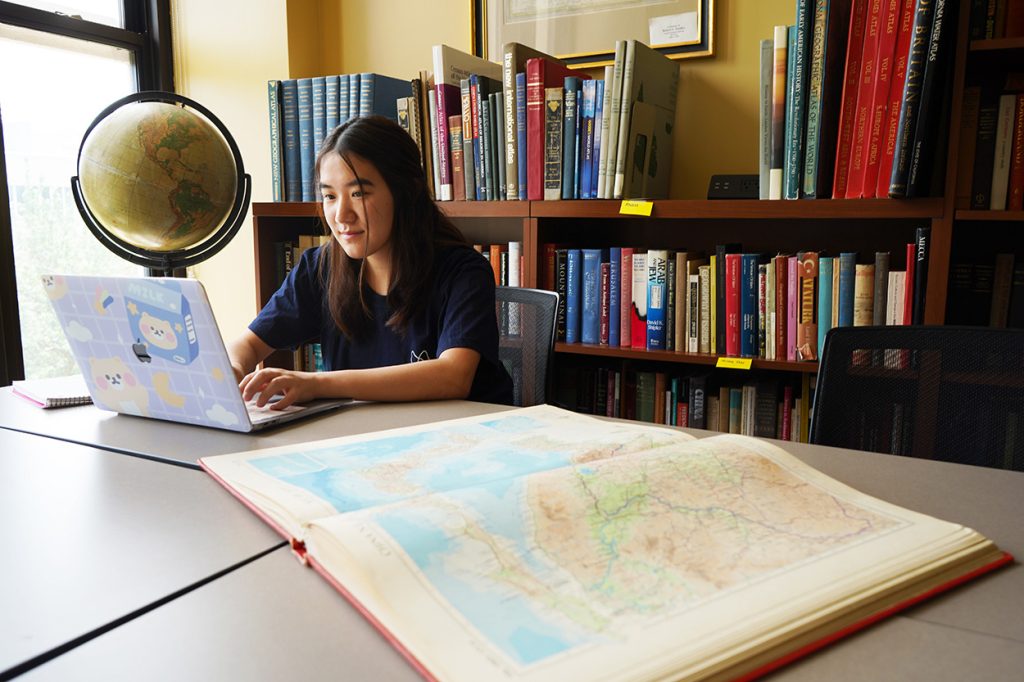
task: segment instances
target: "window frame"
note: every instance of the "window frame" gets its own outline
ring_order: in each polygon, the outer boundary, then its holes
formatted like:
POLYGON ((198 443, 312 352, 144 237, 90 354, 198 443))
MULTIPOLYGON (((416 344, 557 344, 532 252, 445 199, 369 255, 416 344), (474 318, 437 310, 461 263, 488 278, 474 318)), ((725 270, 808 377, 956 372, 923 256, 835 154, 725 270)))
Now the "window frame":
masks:
MULTIPOLYGON (((0 23, 120 48, 132 52, 136 91, 158 90, 174 92, 170 0, 121 0, 125 28, 120 28, 6 1, 0 0, 0 23)), ((14 380, 25 378, 14 262, 12 225, 3 136, 2 110, 0 112, 0 386, 8 385, 14 380)))

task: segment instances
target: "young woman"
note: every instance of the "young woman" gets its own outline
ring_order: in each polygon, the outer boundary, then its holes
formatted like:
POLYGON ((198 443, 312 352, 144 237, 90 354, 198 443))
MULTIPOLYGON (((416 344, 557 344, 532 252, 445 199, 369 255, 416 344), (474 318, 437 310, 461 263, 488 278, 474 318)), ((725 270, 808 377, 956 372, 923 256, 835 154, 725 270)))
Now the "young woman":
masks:
POLYGON ((375 117, 352 119, 330 133, 316 158, 315 173, 322 196, 323 219, 333 239, 321 248, 307 250, 283 283, 242 336, 228 347, 244 398, 263 406, 273 395, 283 396, 272 406, 277 409, 320 397, 347 397, 370 400, 402 401, 456 398, 510 404, 512 397, 512 382, 499 360, 493 271, 484 258, 470 247, 456 227, 442 214, 431 200, 415 143, 401 127, 387 118, 375 117), (302 372, 270 367, 253 371, 275 349, 292 348, 316 338, 320 339, 326 372, 302 372))

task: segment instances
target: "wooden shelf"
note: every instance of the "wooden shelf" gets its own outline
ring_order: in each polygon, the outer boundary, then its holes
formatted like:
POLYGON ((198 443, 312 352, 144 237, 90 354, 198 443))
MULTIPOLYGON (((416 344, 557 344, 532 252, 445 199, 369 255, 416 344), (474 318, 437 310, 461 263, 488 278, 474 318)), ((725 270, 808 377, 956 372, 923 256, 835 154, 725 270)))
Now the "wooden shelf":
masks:
MULTIPOLYGON (((942 217, 944 208, 942 197, 910 200, 874 199, 850 200, 780 200, 776 201, 758 200, 662 200, 653 202, 652 218, 671 219, 802 219, 810 220, 825 219, 936 219, 942 217)), ((611 218, 633 217, 642 221, 643 217, 625 216, 619 213, 621 202, 613 200, 531 202, 530 217, 611 218)))
MULTIPOLYGON (((895 200, 890 199, 769 201, 751 200, 655 200, 651 218, 662 219, 800 219, 937 219, 943 217, 943 198, 895 200)), ((642 217, 619 214, 621 202, 617 200, 573 200, 569 201, 484 201, 437 202, 438 207, 448 216, 454 218, 633 218, 643 221, 642 217)), ((253 202, 253 214, 260 216, 315 217, 319 215, 319 202, 253 202)))
POLYGON ((317 217, 320 215, 319 210, 320 202, 252 202, 252 209, 253 215, 263 217, 317 217))
POLYGON ((1007 38, 976 40, 970 42, 969 51, 973 53, 982 52, 1020 50, 1024 50, 1024 37, 1007 38))
MULTIPOLYGON (((638 361, 661 362, 696 365, 716 365, 719 355, 701 353, 687 353, 671 351, 652 351, 628 348, 576 343, 556 343, 555 348, 556 353, 626 359, 638 361)), ((818 368, 818 362, 796 362, 753 359, 751 369, 758 369, 815 374, 818 368)))
POLYGON ((436 202, 441 211, 450 218, 477 218, 481 217, 498 218, 526 218, 530 216, 531 202, 523 201, 449 201, 447 202, 436 202))
POLYGON ((956 210, 955 215, 956 220, 973 221, 1006 222, 1017 222, 1024 221, 1024 211, 1015 211, 975 210, 956 210))

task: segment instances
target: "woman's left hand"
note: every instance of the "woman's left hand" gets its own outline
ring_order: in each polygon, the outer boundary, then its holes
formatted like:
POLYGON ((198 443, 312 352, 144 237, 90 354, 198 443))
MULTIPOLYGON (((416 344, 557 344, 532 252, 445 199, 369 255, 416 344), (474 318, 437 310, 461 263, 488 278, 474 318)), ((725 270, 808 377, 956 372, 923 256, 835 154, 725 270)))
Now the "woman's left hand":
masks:
POLYGON ((283 396, 271 405, 270 409, 281 410, 293 404, 306 402, 320 397, 318 373, 297 371, 278 368, 268 367, 253 372, 245 376, 238 385, 246 402, 255 399, 257 407, 263 407, 276 395, 283 396))

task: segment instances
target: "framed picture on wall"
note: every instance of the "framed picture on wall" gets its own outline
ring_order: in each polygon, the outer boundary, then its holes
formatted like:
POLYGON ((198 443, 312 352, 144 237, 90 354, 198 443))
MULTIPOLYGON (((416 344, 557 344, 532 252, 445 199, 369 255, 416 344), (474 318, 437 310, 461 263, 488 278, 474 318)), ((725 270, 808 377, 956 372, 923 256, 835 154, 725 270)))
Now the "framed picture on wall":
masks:
POLYGON ((475 55, 499 62, 506 42, 518 42, 563 59, 567 63, 580 68, 602 66, 613 63, 615 40, 637 39, 673 59, 709 56, 713 54, 713 0, 473 0, 473 50, 475 55))

